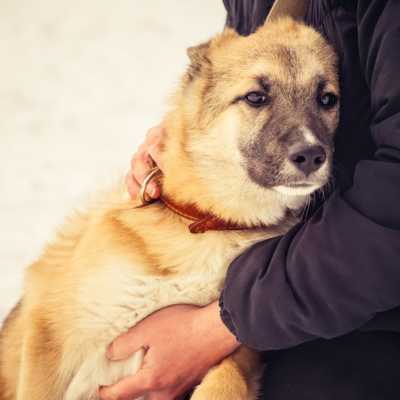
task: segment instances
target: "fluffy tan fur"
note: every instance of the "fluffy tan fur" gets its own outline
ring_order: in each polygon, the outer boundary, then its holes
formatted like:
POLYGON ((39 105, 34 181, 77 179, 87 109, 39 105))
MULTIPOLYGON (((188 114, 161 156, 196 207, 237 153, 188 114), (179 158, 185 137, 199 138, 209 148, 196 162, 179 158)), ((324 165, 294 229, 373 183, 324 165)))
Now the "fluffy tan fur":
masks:
MULTIPOLYGON (((139 351, 127 361, 111 363, 106 360, 105 349, 112 340, 152 312, 168 305, 180 303, 206 305, 218 298, 229 263, 253 243, 283 233, 297 221, 287 210, 296 210, 305 204, 308 196, 284 196, 270 188, 262 187, 249 179, 237 141, 249 140, 269 117, 268 110, 258 115, 232 100, 255 87, 254 75, 267 71, 275 80, 288 81, 286 60, 273 50, 280 43, 296 50, 301 60, 301 85, 306 85, 318 74, 323 74, 336 89, 335 59, 332 51, 320 36, 311 29, 290 20, 281 20, 263 28, 247 39, 228 31, 189 52, 192 62, 173 101, 172 109, 166 120, 167 135, 165 139, 163 191, 179 203, 195 202, 201 210, 213 213, 223 219, 243 224, 267 224, 270 229, 191 234, 188 229, 189 221, 173 213, 160 202, 140 208, 128 198, 122 185, 99 198, 87 211, 69 218, 39 259, 27 270, 23 295, 20 303, 8 317, 0 336, 0 400, 97 400, 97 386, 113 383, 140 368, 144 352, 139 351)), ((256 356, 242 349, 209 372, 192 397, 196 400, 247 400, 255 398, 254 377, 258 371, 256 356)))

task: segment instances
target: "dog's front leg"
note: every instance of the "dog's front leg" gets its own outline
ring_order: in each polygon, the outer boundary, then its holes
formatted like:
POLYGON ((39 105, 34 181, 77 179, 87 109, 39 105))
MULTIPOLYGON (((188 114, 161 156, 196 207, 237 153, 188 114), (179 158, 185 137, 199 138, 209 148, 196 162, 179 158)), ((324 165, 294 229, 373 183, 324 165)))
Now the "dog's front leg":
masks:
POLYGON ((191 400, 254 400, 257 398, 258 386, 258 381, 261 371, 261 363, 258 355, 253 351, 243 346, 234 353, 209 371, 203 380, 193 393, 191 400))

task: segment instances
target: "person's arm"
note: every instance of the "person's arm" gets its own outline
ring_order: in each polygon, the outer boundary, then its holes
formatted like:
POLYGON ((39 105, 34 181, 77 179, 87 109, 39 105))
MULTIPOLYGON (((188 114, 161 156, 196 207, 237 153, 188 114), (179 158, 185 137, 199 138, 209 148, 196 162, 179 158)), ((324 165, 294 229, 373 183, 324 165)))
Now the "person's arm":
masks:
POLYGON ((344 334, 360 327, 379 313, 400 305, 400 83, 399 79, 400 63, 400 1, 358 0, 357 16, 360 60, 371 95, 371 106, 372 110, 371 133, 377 147, 376 154, 372 160, 361 161, 357 166, 353 186, 343 194, 335 193, 306 225, 296 227, 285 236, 258 244, 246 252, 231 265, 221 299, 223 319, 240 341, 255 349, 266 350, 287 348, 315 338, 330 338, 344 334))

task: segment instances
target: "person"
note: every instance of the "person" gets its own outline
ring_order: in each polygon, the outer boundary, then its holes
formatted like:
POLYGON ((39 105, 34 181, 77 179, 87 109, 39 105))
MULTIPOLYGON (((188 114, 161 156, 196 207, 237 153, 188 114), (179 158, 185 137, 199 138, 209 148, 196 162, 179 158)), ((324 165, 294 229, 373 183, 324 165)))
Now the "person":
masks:
MULTIPOLYGON (((324 34, 340 55, 341 119, 336 138, 335 166, 336 190, 310 217, 283 236, 257 244, 233 262, 229 269, 220 302, 201 308, 184 305, 170 307, 151 315, 113 343, 108 352, 110 359, 124 359, 143 345, 148 348, 142 369, 135 375, 100 391, 102 399, 131 399, 146 393, 148 400, 173 400, 200 381, 205 372, 237 348, 241 343, 264 353, 268 365, 262 383, 262 398, 273 400, 367 400, 393 400, 400 397, 400 265, 400 3, 396 0, 309 0, 304 21, 324 34)), ((273 2, 266 0, 223 0, 227 11, 227 24, 244 36, 254 32, 264 21, 273 2)), ((153 128, 133 159, 132 168, 127 178, 128 191, 134 196, 148 171, 151 157, 162 167, 158 146, 163 133, 162 127, 153 128)), ((160 194, 154 183, 148 193, 155 198, 160 194)))

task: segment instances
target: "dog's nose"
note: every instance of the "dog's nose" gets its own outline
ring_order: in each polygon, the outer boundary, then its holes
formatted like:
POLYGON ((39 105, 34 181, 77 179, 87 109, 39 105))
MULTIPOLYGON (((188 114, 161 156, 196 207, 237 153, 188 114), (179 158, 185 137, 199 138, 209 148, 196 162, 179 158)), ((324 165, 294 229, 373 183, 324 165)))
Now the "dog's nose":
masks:
POLYGON ((316 146, 305 147, 300 150, 297 149, 292 151, 289 156, 290 161, 301 171, 306 175, 308 175, 316 171, 323 165, 326 160, 326 153, 322 146, 316 146))

